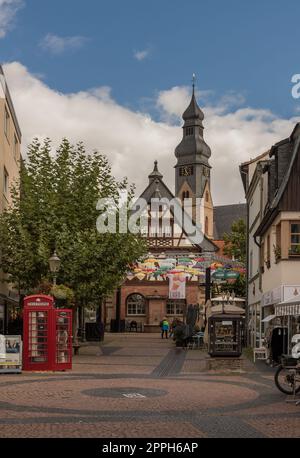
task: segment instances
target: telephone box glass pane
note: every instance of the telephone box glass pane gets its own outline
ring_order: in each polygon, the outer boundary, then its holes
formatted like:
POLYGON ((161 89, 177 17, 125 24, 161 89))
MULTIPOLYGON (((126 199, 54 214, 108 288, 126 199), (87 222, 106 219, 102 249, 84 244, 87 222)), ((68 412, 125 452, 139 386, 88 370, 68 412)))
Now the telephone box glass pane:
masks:
POLYGON ((69 363, 71 355, 70 350, 70 337, 71 339, 70 330, 70 315, 66 312, 58 312, 56 322, 56 363, 60 364, 69 363))
POLYGON ((43 363, 48 361, 48 311, 29 311, 29 352, 28 356, 31 363, 43 363))

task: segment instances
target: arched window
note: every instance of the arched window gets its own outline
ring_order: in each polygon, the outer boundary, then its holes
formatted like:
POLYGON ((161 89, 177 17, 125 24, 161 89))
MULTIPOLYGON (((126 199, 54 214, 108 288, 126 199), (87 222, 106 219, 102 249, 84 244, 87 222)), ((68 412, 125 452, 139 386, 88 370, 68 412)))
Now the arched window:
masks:
POLYGON ((146 313, 146 299, 141 294, 135 293, 130 295, 129 295, 126 300, 127 311, 127 315, 145 315, 146 313))
POLYGON ((209 226, 209 221, 207 215, 205 218, 205 233, 207 236, 208 232, 209 226))
POLYGON ((206 202, 209 202, 209 193, 207 190, 206 193, 205 198, 206 202))

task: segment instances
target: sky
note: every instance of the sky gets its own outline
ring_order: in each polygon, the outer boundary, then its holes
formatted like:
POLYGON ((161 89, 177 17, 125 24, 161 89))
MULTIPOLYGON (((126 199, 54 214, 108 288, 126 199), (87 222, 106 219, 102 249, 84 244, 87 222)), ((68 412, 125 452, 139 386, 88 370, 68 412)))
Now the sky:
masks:
POLYGON ((300 100, 292 97, 292 75, 300 73, 300 30, 299 26, 300 4, 298 0, 268 0, 247 2, 242 0, 192 0, 186 1, 102 0, 0 0, 0 55, 23 135, 22 151, 26 157, 26 147, 33 137, 50 137, 56 147, 65 135, 73 142, 83 141, 89 151, 98 150, 107 155, 117 178, 128 176, 130 182, 136 183, 138 194, 146 186, 156 158, 168 186, 174 190, 174 149, 181 139, 182 114, 190 100, 192 73, 196 74, 197 100, 204 112, 205 139, 212 149, 212 189, 214 205, 244 202, 244 195, 238 168, 239 164, 262 153, 276 142, 290 134, 296 122, 300 120, 300 100))

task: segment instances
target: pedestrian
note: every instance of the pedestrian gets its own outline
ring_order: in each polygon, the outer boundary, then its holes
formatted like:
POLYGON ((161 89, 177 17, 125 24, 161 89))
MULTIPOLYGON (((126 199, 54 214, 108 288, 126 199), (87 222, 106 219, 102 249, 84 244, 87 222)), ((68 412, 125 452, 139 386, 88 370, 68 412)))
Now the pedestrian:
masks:
POLYGON ((162 331, 161 336, 162 340, 165 334, 166 338, 167 340, 168 338, 168 336, 169 326, 170 328, 169 323, 166 317, 162 320, 162 325, 161 327, 162 331))
POLYGON ((176 330, 177 323, 177 319, 175 318, 172 322, 170 327, 170 331, 169 338, 171 338, 174 334, 175 328, 176 330))

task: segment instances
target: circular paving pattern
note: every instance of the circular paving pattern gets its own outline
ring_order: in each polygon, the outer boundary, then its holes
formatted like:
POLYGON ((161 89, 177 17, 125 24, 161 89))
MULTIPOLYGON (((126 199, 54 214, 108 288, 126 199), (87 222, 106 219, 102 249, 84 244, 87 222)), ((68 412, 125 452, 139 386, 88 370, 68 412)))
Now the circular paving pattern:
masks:
POLYGON ((148 389, 137 387, 138 388, 128 387, 124 387, 120 388, 104 388, 85 390, 80 393, 90 396, 108 398, 118 398, 122 397, 133 398, 144 398, 164 396, 168 394, 168 391, 164 390, 156 389, 148 389))

